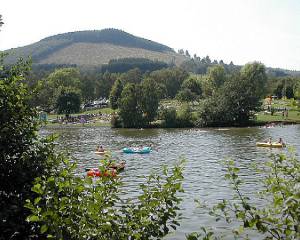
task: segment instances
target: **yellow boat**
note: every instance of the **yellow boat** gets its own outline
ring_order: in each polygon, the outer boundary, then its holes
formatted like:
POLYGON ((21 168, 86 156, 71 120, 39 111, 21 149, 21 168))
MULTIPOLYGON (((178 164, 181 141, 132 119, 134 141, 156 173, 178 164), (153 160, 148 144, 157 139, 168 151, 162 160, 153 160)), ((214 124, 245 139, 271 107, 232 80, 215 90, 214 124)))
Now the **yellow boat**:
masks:
POLYGON ((277 143, 275 142, 271 143, 263 142, 258 142, 257 141, 256 146, 260 147, 264 147, 279 148, 283 148, 285 145, 281 143, 277 143))

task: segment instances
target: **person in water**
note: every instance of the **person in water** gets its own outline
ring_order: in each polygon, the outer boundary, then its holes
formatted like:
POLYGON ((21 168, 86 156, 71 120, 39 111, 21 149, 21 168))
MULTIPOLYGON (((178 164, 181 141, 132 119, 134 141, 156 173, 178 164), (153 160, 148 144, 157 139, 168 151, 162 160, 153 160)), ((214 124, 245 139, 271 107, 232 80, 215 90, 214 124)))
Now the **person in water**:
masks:
POLYGON ((285 142, 284 144, 282 137, 281 139, 281 136, 277 142, 279 144, 283 144, 281 145, 285 146, 285 142))
POLYGON ((102 145, 99 145, 97 149, 98 152, 104 152, 104 147, 103 149, 102 145))
POLYGON ((266 143, 271 144, 272 142, 272 138, 270 136, 269 139, 265 141, 266 143))

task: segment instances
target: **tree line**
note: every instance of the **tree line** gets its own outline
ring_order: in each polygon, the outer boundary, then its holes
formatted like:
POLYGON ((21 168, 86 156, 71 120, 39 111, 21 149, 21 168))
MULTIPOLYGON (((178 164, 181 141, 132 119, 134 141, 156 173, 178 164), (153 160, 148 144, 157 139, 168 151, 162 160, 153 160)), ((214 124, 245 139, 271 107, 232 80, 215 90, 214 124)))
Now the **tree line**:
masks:
POLYGON ((80 111, 81 104, 90 102, 103 97, 110 99, 110 107, 118 112, 112 122, 114 127, 144 127, 155 126, 151 124, 157 120, 163 120, 158 126, 171 127, 179 127, 196 126, 200 127, 211 126, 222 126, 245 125, 250 124, 255 112, 259 111, 262 99, 268 95, 285 96, 289 98, 297 97, 299 93, 299 77, 268 77, 265 66, 257 62, 246 64, 247 65, 229 73, 224 66, 219 64, 208 67, 206 74, 194 75, 180 67, 168 67, 153 71, 142 72, 138 67, 123 73, 111 73, 107 71, 103 73, 82 74, 78 68, 72 67, 57 69, 41 80, 31 81, 33 96, 31 102, 33 106, 37 106, 46 111, 55 111, 59 113, 72 114, 80 111), (177 100, 182 103, 182 109, 167 108, 160 104, 163 99, 177 100), (181 119, 178 115, 185 116, 186 120, 181 119))

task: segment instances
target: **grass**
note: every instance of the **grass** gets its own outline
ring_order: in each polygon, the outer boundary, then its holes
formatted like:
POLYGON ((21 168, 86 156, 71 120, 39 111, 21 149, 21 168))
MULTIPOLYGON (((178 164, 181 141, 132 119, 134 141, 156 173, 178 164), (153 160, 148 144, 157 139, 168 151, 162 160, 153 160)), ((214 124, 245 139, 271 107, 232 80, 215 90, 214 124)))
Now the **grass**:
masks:
MULTIPOLYGON (((70 114, 73 116, 75 116, 87 114, 96 114, 100 113, 105 114, 111 114, 116 111, 112 110, 114 109, 108 108, 104 108, 100 109, 97 109, 89 110, 74 114, 70 114)), ((48 117, 49 120, 57 119, 57 117, 65 117, 65 114, 49 114, 48 117)))
POLYGON ((281 99, 279 100, 273 100, 271 106, 272 108, 277 109, 282 109, 287 108, 288 110, 288 115, 289 116, 285 117, 282 115, 282 111, 275 111, 273 115, 270 114, 263 111, 258 113, 257 116, 256 121, 259 123, 277 122, 296 123, 300 123, 300 113, 299 108, 295 105, 295 101, 291 99, 281 99))
MULTIPOLYGON (((282 111, 276 112, 272 115, 263 111, 256 114, 256 120, 255 122, 259 125, 272 122, 296 123, 300 124, 300 110, 295 105, 292 100, 274 100, 272 103, 272 107, 276 109, 281 109, 285 108, 289 109, 288 113, 288 117, 282 117, 282 111)), ((110 122, 96 119, 88 123, 82 124, 81 123, 73 124, 48 123, 45 127, 55 127, 53 128, 60 127, 94 127, 107 126, 111 126, 110 122)), ((103 108, 101 109, 97 109, 85 111, 77 114, 72 114, 72 116, 87 114, 97 114, 101 112, 103 114, 112 114, 115 110, 108 108, 103 108)), ((160 105, 166 107, 173 107, 178 110, 182 107, 182 103, 176 100, 162 100, 160 105)), ((60 114, 61 115, 56 114, 52 114, 48 116, 49 121, 55 119, 58 117, 63 117, 66 115, 60 114)), ((193 112, 194 116, 197 113, 193 112)))
POLYGON ((83 124, 79 123, 74 124, 70 123, 68 124, 52 123, 48 123, 45 125, 43 125, 44 127, 49 128, 60 128, 58 127, 67 128, 72 128, 89 127, 107 127, 111 126, 110 122, 91 122, 83 124))

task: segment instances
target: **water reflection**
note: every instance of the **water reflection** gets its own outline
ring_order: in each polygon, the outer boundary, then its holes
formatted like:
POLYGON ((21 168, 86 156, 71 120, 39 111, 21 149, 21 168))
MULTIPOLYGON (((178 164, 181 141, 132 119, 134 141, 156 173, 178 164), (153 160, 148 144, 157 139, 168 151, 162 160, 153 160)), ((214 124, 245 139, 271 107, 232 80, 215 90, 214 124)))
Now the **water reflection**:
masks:
POLYGON ((252 195, 260 186, 259 176, 251 167, 252 162, 259 164, 267 160, 270 153, 278 153, 285 150, 278 149, 260 148, 255 146, 255 142, 272 137, 275 141, 281 136, 287 144, 295 146, 298 153, 300 149, 300 125, 270 128, 270 129, 257 127, 249 128, 205 129, 145 129, 141 130, 123 129, 112 129, 107 127, 87 128, 69 128, 47 129, 41 130, 41 134, 59 133, 58 143, 61 149, 67 149, 73 158, 78 161, 79 169, 79 174, 84 174, 84 167, 98 166, 100 157, 94 153, 96 146, 100 144, 110 149, 114 158, 126 160, 127 164, 126 169, 121 175, 125 184, 124 190, 130 196, 135 196, 139 191, 137 185, 145 180, 141 178, 153 172, 160 172, 162 163, 172 167, 181 158, 187 158, 184 173, 185 178, 183 184, 185 191, 182 195, 184 199, 181 207, 183 216, 180 228, 168 239, 183 239, 186 233, 199 230, 201 226, 216 226, 216 222, 204 214, 202 210, 195 207, 194 199, 198 198, 212 205, 222 198, 232 198, 232 191, 224 178, 224 166, 221 160, 231 157, 241 168, 241 176, 247 180, 247 184, 243 189, 246 194, 252 195), (150 154, 141 155, 123 154, 121 149, 133 145, 152 146, 153 150, 150 154))

